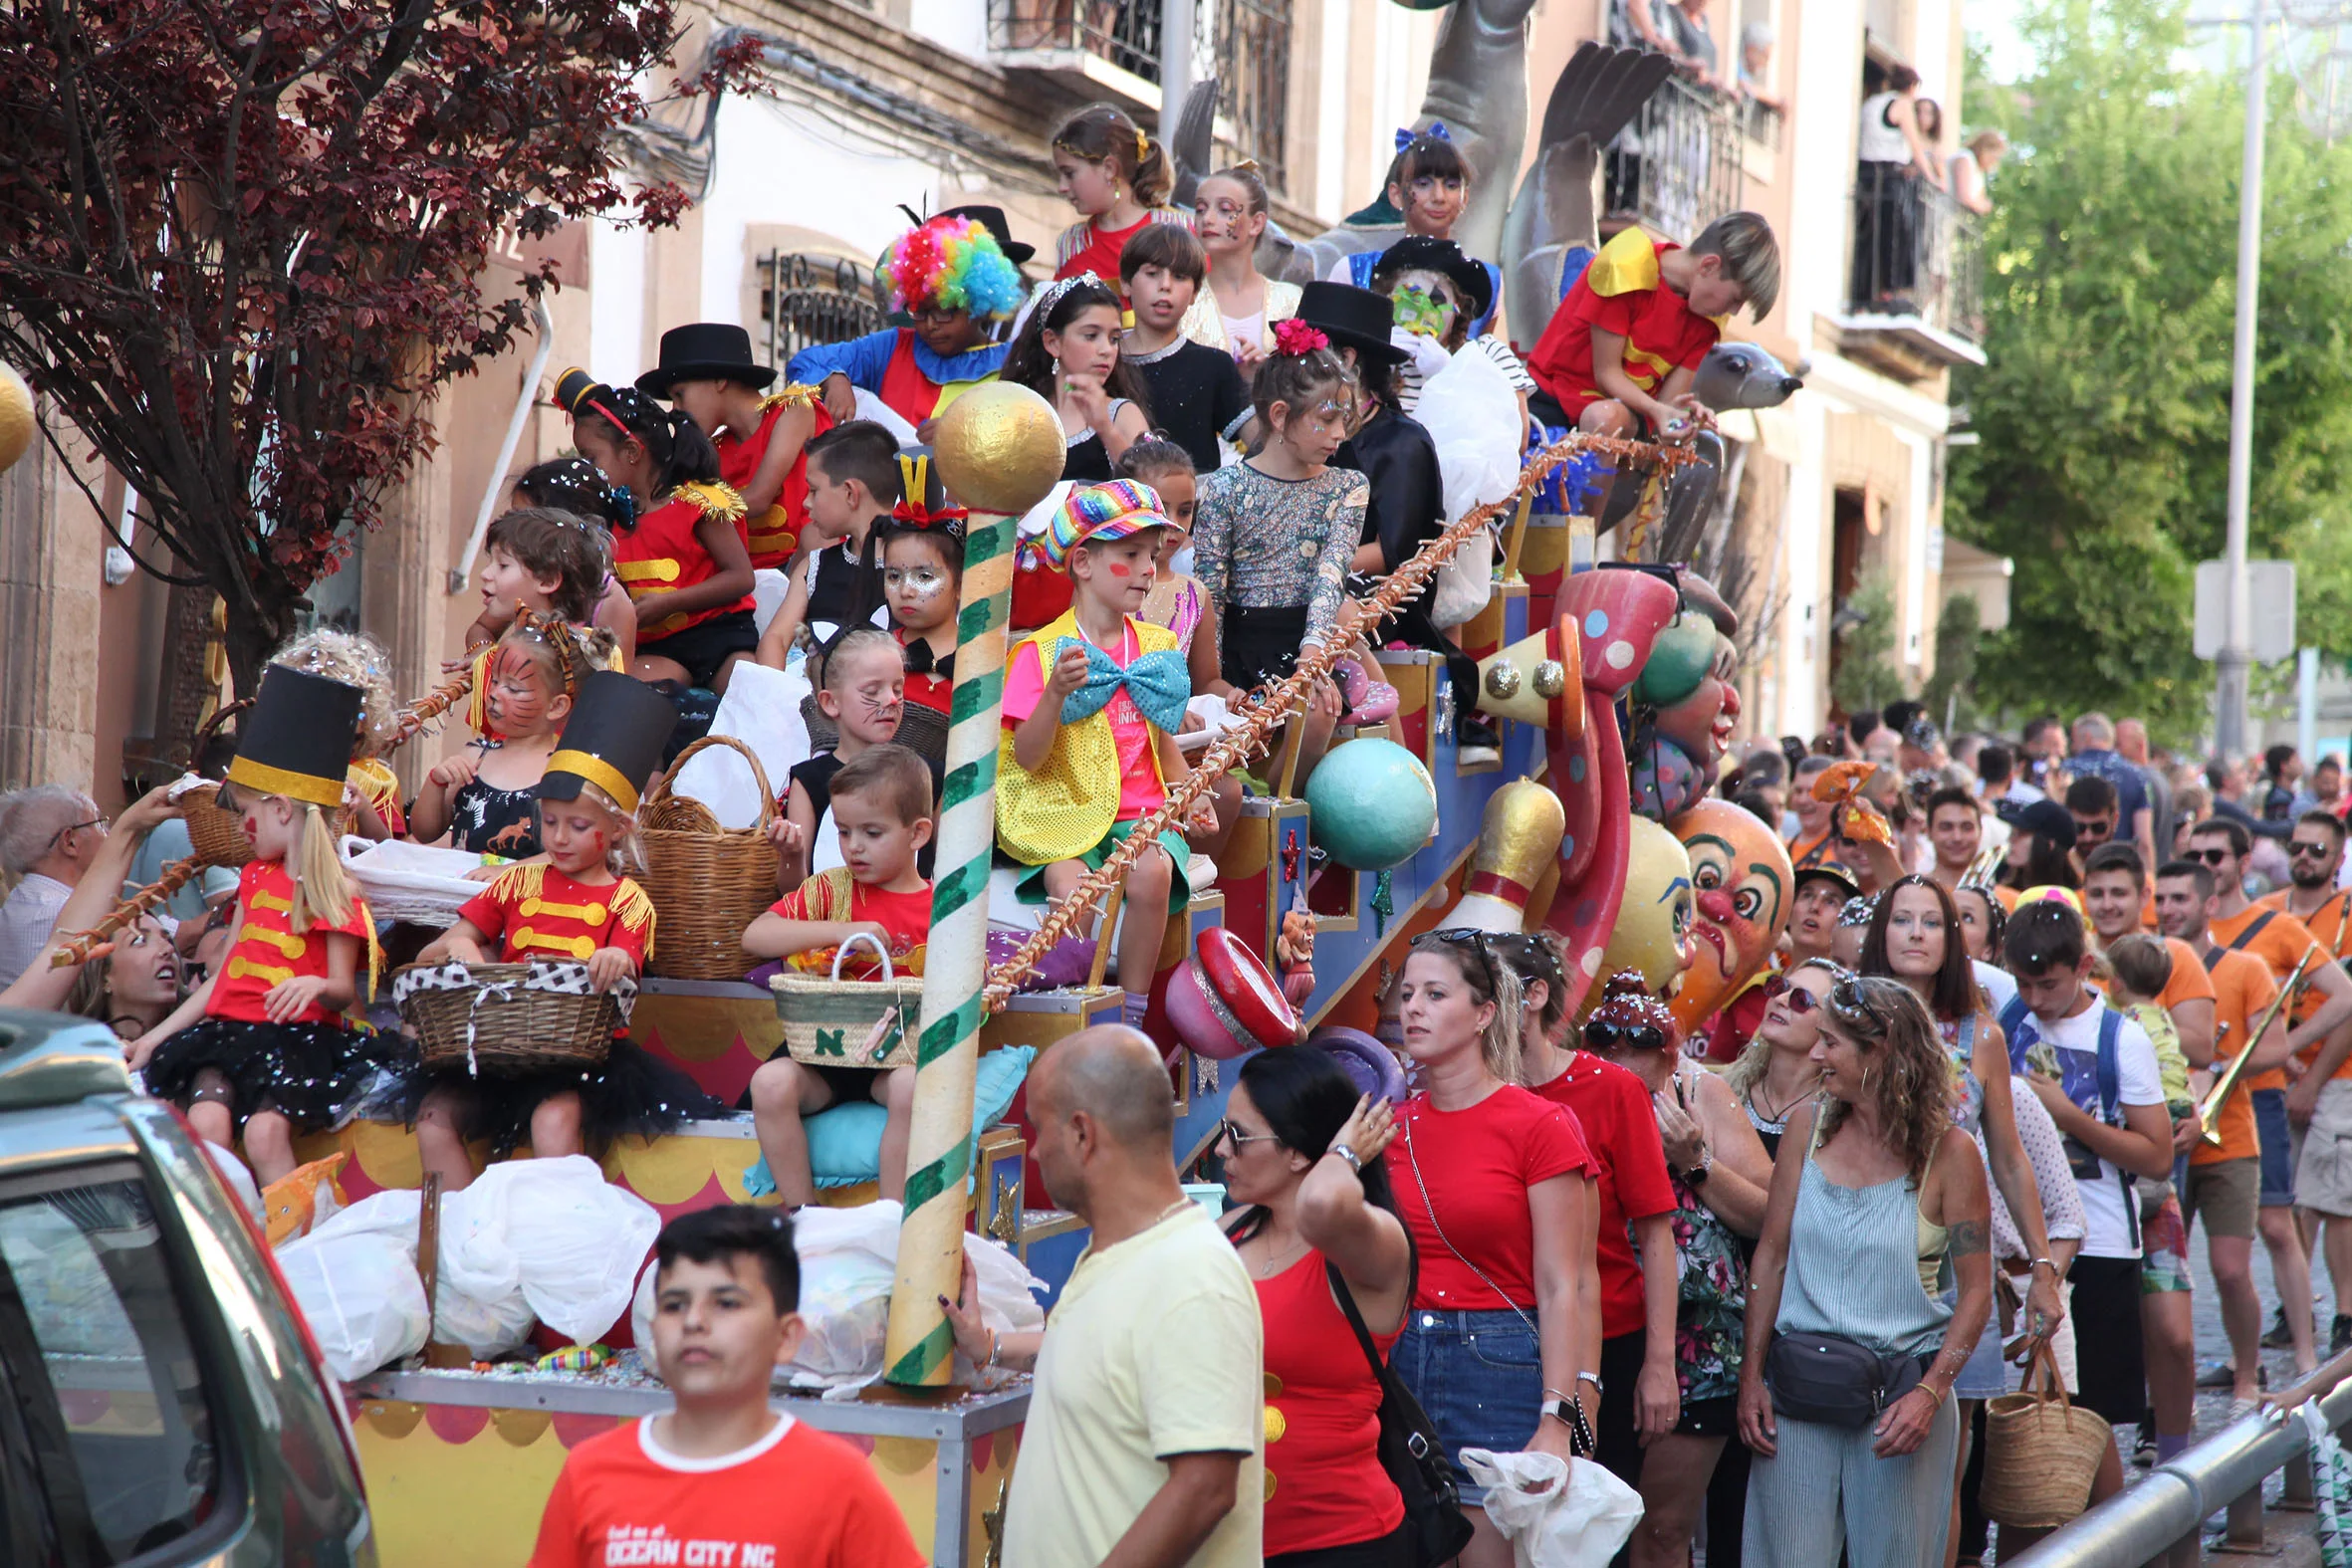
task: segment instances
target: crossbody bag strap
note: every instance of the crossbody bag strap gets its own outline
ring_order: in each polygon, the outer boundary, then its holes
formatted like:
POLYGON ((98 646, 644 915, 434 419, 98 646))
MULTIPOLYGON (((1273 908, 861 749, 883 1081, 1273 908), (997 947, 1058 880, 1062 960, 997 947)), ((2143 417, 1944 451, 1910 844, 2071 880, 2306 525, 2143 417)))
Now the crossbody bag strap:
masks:
POLYGON ((1385 1387, 1390 1371, 1379 1353, 1343 1276, 1334 1262, 1326 1257, 1325 1272, 1329 1286, 1353 1333, 1376 1380, 1385 1387))
POLYGON ((1412 1171, 1433 1230, 1446 1249, 1492 1291, 1500 1297, 1508 1308, 1518 1316, 1530 1333, 1540 1338, 1536 1324, 1491 1278, 1452 1243, 1439 1221, 1414 1151, 1410 1120, 1407 1120, 1404 1134, 1409 1166, 1412 1171))

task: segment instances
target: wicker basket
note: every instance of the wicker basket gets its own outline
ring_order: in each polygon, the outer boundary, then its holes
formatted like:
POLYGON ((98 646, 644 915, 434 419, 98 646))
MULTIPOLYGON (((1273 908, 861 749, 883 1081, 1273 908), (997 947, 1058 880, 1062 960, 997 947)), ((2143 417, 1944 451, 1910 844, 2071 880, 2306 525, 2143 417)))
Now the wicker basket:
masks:
POLYGON ((743 932, 776 901, 776 854, 766 835, 774 816, 773 792, 756 755, 735 739, 712 736, 693 742, 646 791, 638 814, 647 870, 642 882, 658 914, 658 935, 647 973, 668 978, 704 981, 741 980, 754 963, 742 946, 743 932), (746 829, 723 829, 707 806, 694 799, 671 794, 671 784, 688 760, 704 748, 724 745, 740 754, 752 770, 762 801, 760 824, 746 829))
POLYGON ((770 979, 786 1047, 793 1060, 818 1065, 882 1069, 915 1065, 920 1023, 921 978, 896 978, 885 946, 868 933, 856 933, 835 952, 830 979, 788 972, 770 979), (863 943, 881 956, 884 977, 878 981, 841 981, 838 971, 849 950, 863 943), (865 1051, 864 1042, 878 1021, 895 1008, 898 1026, 884 1037, 879 1053, 865 1051))
POLYGON ((468 965, 478 985, 472 990, 413 991, 401 1002, 401 1017, 416 1033, 424 1066, 488 1077, 510 1077, 553 1068, 592 1068, 604 1062, 623 1017, 613 994, 571 994, 526 988, 521 984, 532 965, 518 963, 468 965))
POLYGON ((2069 1403, 2050 1348, 2045 1341, 2036 1351, 2022 1392, 1996 1397, 1988 1403, 1985 1467, 1979 1502, 1984 1515, 1998 1523, 2020 1528, 2050 1528, 2064 1524, 2085 1511, 2095 1472, 2111 1442, 2111 1424, 2097 1413, 2069 1403), (2035 1374, 2040 1374, 2044 1385, 2035 1390, 2035 1374))
POLYGON ((253 848, 242 829, 241 817, 218 804, 218 785, 192 789, 179 798, 194 854, 207 865, 238 870, 253 859, 253 848))

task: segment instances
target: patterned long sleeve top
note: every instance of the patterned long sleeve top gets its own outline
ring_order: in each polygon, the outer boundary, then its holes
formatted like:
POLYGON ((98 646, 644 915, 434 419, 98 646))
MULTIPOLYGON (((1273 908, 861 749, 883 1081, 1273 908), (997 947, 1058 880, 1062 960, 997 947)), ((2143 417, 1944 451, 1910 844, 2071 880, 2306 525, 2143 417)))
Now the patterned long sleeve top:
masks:
POLYGON ((1263 608, 1306 607, 1306 640, 1319 638, 1336 621, 1353 553, 1362 533, 1369 491, 1363 474, 1332 467, 1310 480, 1290 481, 1273 478, 1246 462, 1225 467, 1201 480, 1194 531, 1195 574, 1220 618, 1228 607, 1263 608))

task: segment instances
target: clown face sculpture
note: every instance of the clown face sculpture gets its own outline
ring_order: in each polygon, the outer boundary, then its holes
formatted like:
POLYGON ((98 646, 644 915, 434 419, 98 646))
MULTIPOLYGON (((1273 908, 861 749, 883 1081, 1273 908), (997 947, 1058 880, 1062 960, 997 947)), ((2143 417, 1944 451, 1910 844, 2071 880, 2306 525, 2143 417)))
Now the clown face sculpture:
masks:
POLYGON ((1722 799, 1707 799, 1672 821, 1671 830, 1687 851, 1695 894, 1697 956, 1671 1006, 1686 1034, 1730 1000, 1764 967, 1789 918, 1793 876, 1789 855, 1770 827, 1744 808, 1722 799))
POLYGON ((1629 858, 1622 903, 1598 968, 1601 975, 1638 971, 1652 996, 1667 996, 1694 958, 1695 899, 1689 858, 1682 844, 1664 827, 1638 815, 1630 819, 1629 858))
POLYGON ((1673 820, 1704 797, 1742 711, 1732 680, 1737 667, 1734 647, 1704 612, 1686 609, 1662 632, 1629 695, 1637 718, 1627 751, 1632 773, 1633 810, 1661 821, 1673 820))

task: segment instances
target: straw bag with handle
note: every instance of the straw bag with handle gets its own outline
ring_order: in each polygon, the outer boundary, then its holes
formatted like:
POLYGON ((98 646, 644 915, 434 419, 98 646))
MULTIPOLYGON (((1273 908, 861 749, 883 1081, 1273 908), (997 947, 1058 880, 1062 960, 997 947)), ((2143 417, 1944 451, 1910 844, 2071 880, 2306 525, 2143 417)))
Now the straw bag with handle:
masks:
POLYGON ((393 996, 402 1017, 416 1032, 421 1060, 427 1068, 461 1071, 470 1077, 509 1077, 554 1068, 594 1069, 608 1057, 615 1032, 624 1025, 636 986, 626 977, 605 992, 595 993, 585 963, 537 958, 519 963, 465 964, 455 960, 404 967, 393 976, 393 996))
POLYGON ((756 754, 732 738, 711 736, 688 745, 645 792, 638 814, 646 864, 642 882, 659 916, 659 940, 646 968, 654 976, 701 981, 740 981, 754 962, 741 946, 744 932, 776 899, 776 854, 766 835, 774 816, 774 795, 756 754), (672 794, 672 784, 690 758, 710 746, 725 746, 739 753, 752 770, 762 803, 759 824, 744 829, 725 829, 702 801, 672 794))
POLYGON ((840 945, 834 956, 829 979, 787 972, 770 980, 787 1050, 793 1060, 818 1065, 882 1069, 915 1065, 922 984, 920 977, 895 978, 887 947, 869 933, 857 932, 840 945), (880 956, 883 974, 880 980, 841 981, 840 969, 850 950, 863 943, 880 956), (877 1023, 894 1010, 896 1021, 874 1048, 864 1044, 877 1023))
POLYGON ((1987 1407, 1987 1452, 1979 1504, 1987 1517, 1999 1524, 2023 1528, 2049 1528, 2067 1523, 2085 1510, 2097 1467, 2111 1441, 2111 1424, 2095 1412, 2070 1405, 2052 1351, 2046 1340, 2037 1347, 2021 1392, 1992 1398, 1987 1407), (2034 1388, 2037 1374, 2043 1387, 2034 1388))

